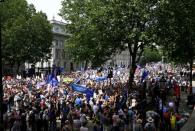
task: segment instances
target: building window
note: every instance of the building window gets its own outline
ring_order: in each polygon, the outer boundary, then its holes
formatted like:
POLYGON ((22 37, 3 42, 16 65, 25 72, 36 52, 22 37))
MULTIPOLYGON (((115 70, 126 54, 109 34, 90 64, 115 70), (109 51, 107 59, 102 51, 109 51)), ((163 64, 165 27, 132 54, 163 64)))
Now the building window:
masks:
POLYGON ((62 40, 61 42, 61 46, 64 50, 64 44, 62 40))
POLYGON ((63 49, 62 51, 62 55, 61 53, 62 59, 65 59, 65 53, 63 49))
POLYGON ((54 29, 57 33, 59 31, 59 27, 55 27, 54 29))
POLYGON ((58 59, 59 57, 58 58, 59 54, 58 49, 55 50, 56 57, 54 58, 58 59))
POLYGON ((61 49, 57 49, 55 50, 56 52, 56 57, 54 58, 58 59, 61 59, 62 54, 61 53, 61 49))
POLYGON ((56 45, 58 48, 59 43, 57 39, 56 41, 56 45))
POLYGON ((58 58, 61 59, 61 49, 58 49, 58 53, 59 51, 58 56, 59 54, 58 58))
POLYGON ((43 68, 43 61, 41 61, 41 68, 43 68))

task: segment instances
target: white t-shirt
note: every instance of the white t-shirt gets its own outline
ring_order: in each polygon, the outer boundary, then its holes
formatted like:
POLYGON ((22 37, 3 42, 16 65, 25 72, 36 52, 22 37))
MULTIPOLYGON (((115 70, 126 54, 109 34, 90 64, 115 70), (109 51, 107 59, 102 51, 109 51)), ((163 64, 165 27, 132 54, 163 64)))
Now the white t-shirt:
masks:
POLYGON ((79 129, 81 125, 81 123, 79 119, 74 119, 73 122, 73 126, 75 129, 79 129))
POLYGON ((113 115, 112 118, 113 122, 113 126, 116 126, 118 124, 119 116, 120 115, 113 115))
POLYGON ((96 104, 95 106, 94 104, 93 109, 94 114, 96 114, 98 110, 98 106, 96 104))
POLYGON ((87 119, 85 114, 81 114, 80 118, 80 122, 83 123, 84 123, 88 120, 87 119))

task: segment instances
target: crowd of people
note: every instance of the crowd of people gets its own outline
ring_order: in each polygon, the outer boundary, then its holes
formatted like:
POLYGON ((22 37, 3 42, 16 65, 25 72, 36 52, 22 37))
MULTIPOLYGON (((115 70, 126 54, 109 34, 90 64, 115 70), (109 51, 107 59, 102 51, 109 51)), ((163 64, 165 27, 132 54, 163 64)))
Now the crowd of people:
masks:
POLYGON ((75 72, 58 76, 58 84, 54 86, 46 82, 48 78, 40 77, 32 77, 28 78, 16 77, 3 77, 3 86, 4 98, 3 107, 4 129, 14 131, 156 131, 160 130, 167 131, 177 131, 183 126, 189 117, 189 113, 184 113, 179 111, 180 104, 181 86, 184 86, 187 92, 188 83, 185 79, 185 74, 179 72, 169 64, 156 63, 154 64, 147 65, 143 68, 138 66, 135 73, 135 80, 133 87, 129 87, 128 80, 129 77, 128 68, 113 68, 111 76, 107 77, 110 70, 106 69, 96 70, 89 69, 85 71, 75 72), (72 83, 88 88, 93 91, 93 96, 88 97, 88 94, 74 90, 71 86, 72 83))

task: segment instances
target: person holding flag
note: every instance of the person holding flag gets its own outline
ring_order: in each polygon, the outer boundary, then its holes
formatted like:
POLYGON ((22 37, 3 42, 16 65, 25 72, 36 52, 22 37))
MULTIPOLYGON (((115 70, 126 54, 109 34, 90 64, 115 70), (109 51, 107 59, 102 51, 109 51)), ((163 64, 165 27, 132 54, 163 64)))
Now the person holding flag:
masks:
POLYGON ((141 83, 146 79, 149 73, 149 70, 148 72, 145 68, 144 70, 141 77, 141 83))

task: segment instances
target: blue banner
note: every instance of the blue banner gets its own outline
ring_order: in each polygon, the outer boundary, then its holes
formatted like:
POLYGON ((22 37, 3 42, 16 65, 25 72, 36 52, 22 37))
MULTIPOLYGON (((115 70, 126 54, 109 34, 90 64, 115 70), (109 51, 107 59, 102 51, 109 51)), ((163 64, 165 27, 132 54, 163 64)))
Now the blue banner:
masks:
POLYGON ((86 94, 88 100, 89 102, 90 97, 93 97, 93 90, 90 89, 86 87, 76 84, 75 85, 74 83, 70 85, 71 87, 74 91, 86 94))
POLYGON ((57 86, 58 86, 58 82, 59 83, 56 77, 53 77, 51 81, 49 81, 49 83, 52 87, 57 86))
POLYGON ((143 70, 145 71, 143 72, 141 82, 143 82, 143 80, 147 77, 149 72, 147 70, 143 70))
POLYGON ((57 86, 58 86, 58 82, 59 84, 57 77, 52 73, 53 74, 49 74, 47 78, 46 83, 51 85, 52 87, 57 86))
POLYGON ((77 79, 73 82, 76 84, 80 84, 80 80, 82 79, 77 79))
POLYGON ((97 77, 96 76, 95 81, 98 82, 102 81, 107 80, 107 77, 97 77))

